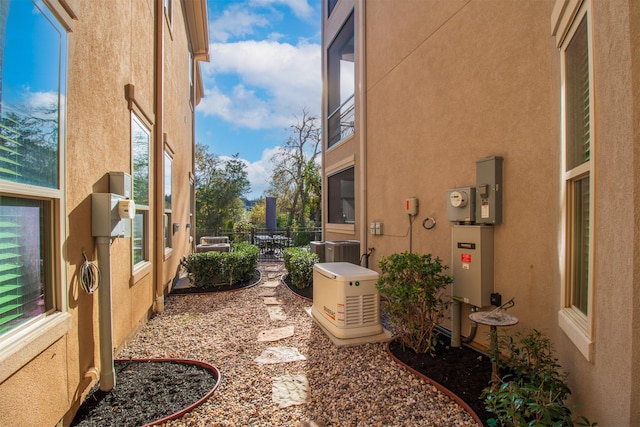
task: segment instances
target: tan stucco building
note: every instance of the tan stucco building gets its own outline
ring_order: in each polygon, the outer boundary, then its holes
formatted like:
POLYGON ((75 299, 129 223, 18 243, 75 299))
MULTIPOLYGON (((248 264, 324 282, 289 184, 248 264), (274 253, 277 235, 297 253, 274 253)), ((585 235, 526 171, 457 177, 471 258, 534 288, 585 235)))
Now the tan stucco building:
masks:
POLYGON ((0 425, 68 425, 90 387, 104 375, 104 355, 120 350, 154 312, 162 312, 164 300, 176 276, 181 258, 192 251, 194 198, 194 109, 203 95, 199 63, 209 60, 206 0, 84 1, 80 0, 1 1, 0 26, 2 41, 0 196, 0 271, 0 425), (101 260, 92 221, 92 210, 96 205, 93 193, 115 193, 133 200, 137 208, 133 220, 123 220, 114 237, 107 237, 101 260), (100 305, 108 275, 111 280, 110 339, 100 325, 107 315, 100 305), (85 258, 99 267, 102 275, 97 291, 90 294, 92 281, 82 279, 85 258))
MULTIPOLYGON (((323 229, 325 241, 358 239, 363 254, 373 247, 368 265, 376 270, 379 257, 405 251, 436 254, 454 269, 474 267, 470 253, 453 256, 453 222, 448 218, 449 190, 469 187, 479 194, 483 182, 477 182, 477 161, 491 157, 502 158, 500 190, 502 198, 501 217, 491 225, 494 243, 492 292, 501 294, 503 302, 514 297, 516 305, 508 311, 520 320, 509 332, 533 328, 543 331, 553 342, 562 367, 568 372, 573 401, 582 404, 578 412, 603 426, 632 426, 640 417, 640 288, 640 2, 629 0, 329 0, 323 2, 324 149, 323 160, 323 229), (418 215, 405 213, 407 198, 418 199, 418 215)), ((477 195, 476 222, 490 222, 488 209, 477 195)), ((468 317, 473 304, 462 304, 462 335, 472 329, 468 317)), ((488 328, 480 325, 474 342, 486 346, 488 328)), ((494 308, 481 304, 481 312, 494 308)))

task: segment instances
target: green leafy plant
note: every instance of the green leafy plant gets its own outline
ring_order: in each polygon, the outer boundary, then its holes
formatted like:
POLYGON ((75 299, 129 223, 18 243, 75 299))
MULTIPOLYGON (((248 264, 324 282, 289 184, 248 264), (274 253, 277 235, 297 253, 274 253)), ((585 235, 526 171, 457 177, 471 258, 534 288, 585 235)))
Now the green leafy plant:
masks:
POLYGON ((189 274, 189 279, 192 284, 197 287, 205 287, 215 285, 231 285, 241 281, 248 280, 253 276, 258 264, 259 249, 255 246, 248 243, 233 243, 230 252, 210 252, 194 253, 189 255, 185 263, 186 270, 189 274))
POLYGON ((497 416, 487 424, 495 426, 531 426, 539 427, 554 426, 561 427, 578 425, 583 426, 596 426, 583 417, 573 420, 572 407, 564 403, 571 392, 566 382, 568 374, 564 373, 553 354, 552 343, 540 331, 534 330, 527 332, 521 332, 513 336, 499 337, 496 355, 502 356, 497 361, 503 376, 493 380, 489 387, 485 388, 482 395, 487 410, 497 416))
POLYGON ((313 265, 319 261, 317 254, 310 252, 308 248, 296 247, 292 247, 283 249, 283 258, 284 264, 291 282, 296 288, 301 289, 305 288, 311 285, 313 280, 313 265))
POLYGON ((397 337, 403 345, 412 349, 417 353, 434 353, 437 341, 437 335, 435 329, 443 319, 450 302, 444 291, 447 285, 453 282, 452 276, 444 273, 447 268, 438 257, 433 258, 431 254, 422 255, 405 252, 400 254, 393 254, 387 257, 382 257, 378 263, 381 273, 376 286, 382 298, 382 307, 389 315, 397 330, 397 337))

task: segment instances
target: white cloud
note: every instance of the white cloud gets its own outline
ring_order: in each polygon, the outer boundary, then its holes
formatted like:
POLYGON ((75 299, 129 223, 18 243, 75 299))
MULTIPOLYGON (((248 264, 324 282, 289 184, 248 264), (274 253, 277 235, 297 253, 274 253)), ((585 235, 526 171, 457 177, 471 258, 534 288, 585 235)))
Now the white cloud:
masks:
POLYGON ((306 0, 251 0, 249 5, 256 6, 271 6, 281 4, 289 7, 296 17, 303 19, 308 18, 313 14, 313 10, 306 0))
MULTIPOLYGON (((260 159, 254 162, 250 162, 244 159, 240 159, 247 165, 247 171, 251 189, 247 197, 249 199, 256 199, 262 196, 265 191, 269 188, 269 183, 272 173, 273 165, 271 160, 273 156, 281 147, 274 147, 263 150, 262 154, 260 159)), ((220 156, 221 159, 226 160, 231 159, 231 157, 224 156, 220 156)))
POLYGON ((222 15, 209 23, 209 33, 210 39, 214 41, 225 42, 231 37, 242 37, 254 34, 254 28, 269 27, 269 20, 263 15, 253 13, 241 5, 232 5, 224 11, 222 15))
POLYGON ((203 78, 205 86, 205 97, 197 109, 206 116, 217 116, 233 124, 254 129, 280 128, 290 125, 294 115, 298 115, 306 107, 312 115, 319 116, 321 96, 321 50, 319 45, 302 42, 296 45, 269 40, 263 41, 244 41, 233 43, 215 43, 210 45, 211 62, 202 64, 203 78), (240 82, 227 93, 223 92, 216 83, 216 75, 235 74, 240 82))

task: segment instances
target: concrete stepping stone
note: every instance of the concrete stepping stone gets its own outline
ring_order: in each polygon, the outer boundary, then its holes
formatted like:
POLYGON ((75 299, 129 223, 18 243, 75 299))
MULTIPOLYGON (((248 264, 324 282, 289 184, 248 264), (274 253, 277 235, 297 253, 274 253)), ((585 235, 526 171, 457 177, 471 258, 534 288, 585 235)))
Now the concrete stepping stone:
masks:
POLYGON ((257 341, 261 342, 265 342, 276 341, 293 336, 294 332, 294 328, 293 324, 288 326, 269 330, 261 331, 258 334, 257 341))
POLYGON ((281 300, 275 297, 271 296, 266 296, 268 297, 264 297, 264 304, 267 305, 282 305, 283 303, 281 300))
POLYGON ((264 288, 258 293, 258 297, 272 297, 276 295, 276 289, 274 288, 264 288))
POLYGON ((297 375, 285 375, 273 378, 272 389, 272 400, 279 405, 279 408, 283 408, 294 405, 298 405, 307 403, 309 399, 309 384, 307 378, 304 374, 297 375))
POLYGON ((280 285, 278 281, 270 280, 259 285, 259 287, 264 288, 275 288, 280 285))
POLYGON ((293 347, 268 347, 263 351, 261 355, 255 358, 254 361, 259 364, 270 364, 285 363, 306 360, 305 356, 301 354, 297 348, 293 347))
POLYGON ((282 320, 286 320, 287 316, 282 307, 283 306, 277 305, 270 305, 266 307, 271 320, 275 320, 277 321, 282 320))

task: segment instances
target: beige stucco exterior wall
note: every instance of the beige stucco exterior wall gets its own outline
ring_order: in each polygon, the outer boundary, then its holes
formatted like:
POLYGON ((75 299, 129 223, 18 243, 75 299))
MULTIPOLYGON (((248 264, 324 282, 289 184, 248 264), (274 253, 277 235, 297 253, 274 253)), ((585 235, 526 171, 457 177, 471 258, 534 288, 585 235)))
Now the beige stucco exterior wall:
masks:
MULTIPOLYGON (((437 255, 451 266, 451 226, 445 214, 447 189, 476 185, 475 162, 487 156, 503 156, 503 222, 494 227, 494 290, 507 299, 515 296, 516 306, 509 311, 521 321, 508 331, 537 328, 552 339, 562 366, 568 372, 573 401, 582 404, 578 412, 603 426, 633 425, 640 412, 639 360, 640 214, 640 110, 640 4, 629 0, 596 1, 592 3, 595 119, 593 186, 595 193, 594 332, 595 342, 592 360, 588 362, 558 325, 563 258, 560 165, 561 135, 561 87, 560 54, 550 27, 555 1, 463 0, 407 0, 390 5, 384 0, 368 0, 365 6, 354 1, 348 4, 365 13, 364 74, 359 82, 365 89, 355 106, 366 113, 366 120, 361 123, 361 143, 366 144, 366 187, 357 193, 367 195, 357 206, 366 210, 364 228, 371 221, 383 222, 383 234, 377 237, 364 232, 361 247, 375 247, 368 265, 375 270, 381 256, 409 250, 437 255), (402 207, 406 197, 419 198, 419 213, 411 225, 402 207), (436 218, 436 227, 428 231, 420 224, 426 217, 436 218)), ((325 156, 325 167, 353 154, 358 160, 358 149, 349 139, 342 151, 331 149, 325 156)), ((322 36, 326 47, 340 25, 329 20, 322 36)), ((475 344, 486 345, 487 328, 480 326, 475 344)), ((461 331, 466 335, 470 325, 465 320, 461 331)), ((325 231, 326 240, 340 238, 325 231)), ((463 319, 467 318, 469 307, 463 306, 463 319)))
MULTIPOLYGON (((91 192, 108 192, 108 171, 121 171, 131 174, 131 105, 151 128, 150 265, 133 272, 131 238, 116 238, 111 245, 111 257, 113 347, 116 352, 147 320, 154 308, 156 284, 160 282, 164 293, 176 274, 180 258, 190 253, 189 232, 185 226, 189 220, 189 177, 193 175, 193 108, 189 100, 189 45, 181 1, 174 0, 172 26, 163 18, 164 32, 164 121, 160 127, 156 119, 157 104, 156 65, 156 10, 162 11, 163 1, 141 1, 117 0, 106 2, 89 2, 78 0, 65 0, 68 7, 66 20, 72 24, 68 37, 68 65, 66 102, 65 201, 66 235, 62 235, 64 268, 67 282, 63 288, 68 301, 68 312, 71 316, 70 327, 62 337, 0 383, 0 425, 55 425, 60 419, 68 426, 84 396, 98 378, 87 374, 100 364, 98 294, 84 293, 78 281, 84 251, 90 260, 97 260, 95 240, 91 235, 91 192), (162 197, 163 168, 155 162, 164 147, 155 151, 155 129, 162 129, 173 155, 173 222, 180 223, 180 229, 173 237, 173 250, 165 253, 161 239, 155 239, 156 227, 162 218, 162 211, 154 205, 155 197, 162 197), (155 268, 157 258, 161 261, 160 268, 155 268), (135 89, 125 94, 127 86, 135 89)), ((58 11, 65 9, 54 3, 58 11)))

